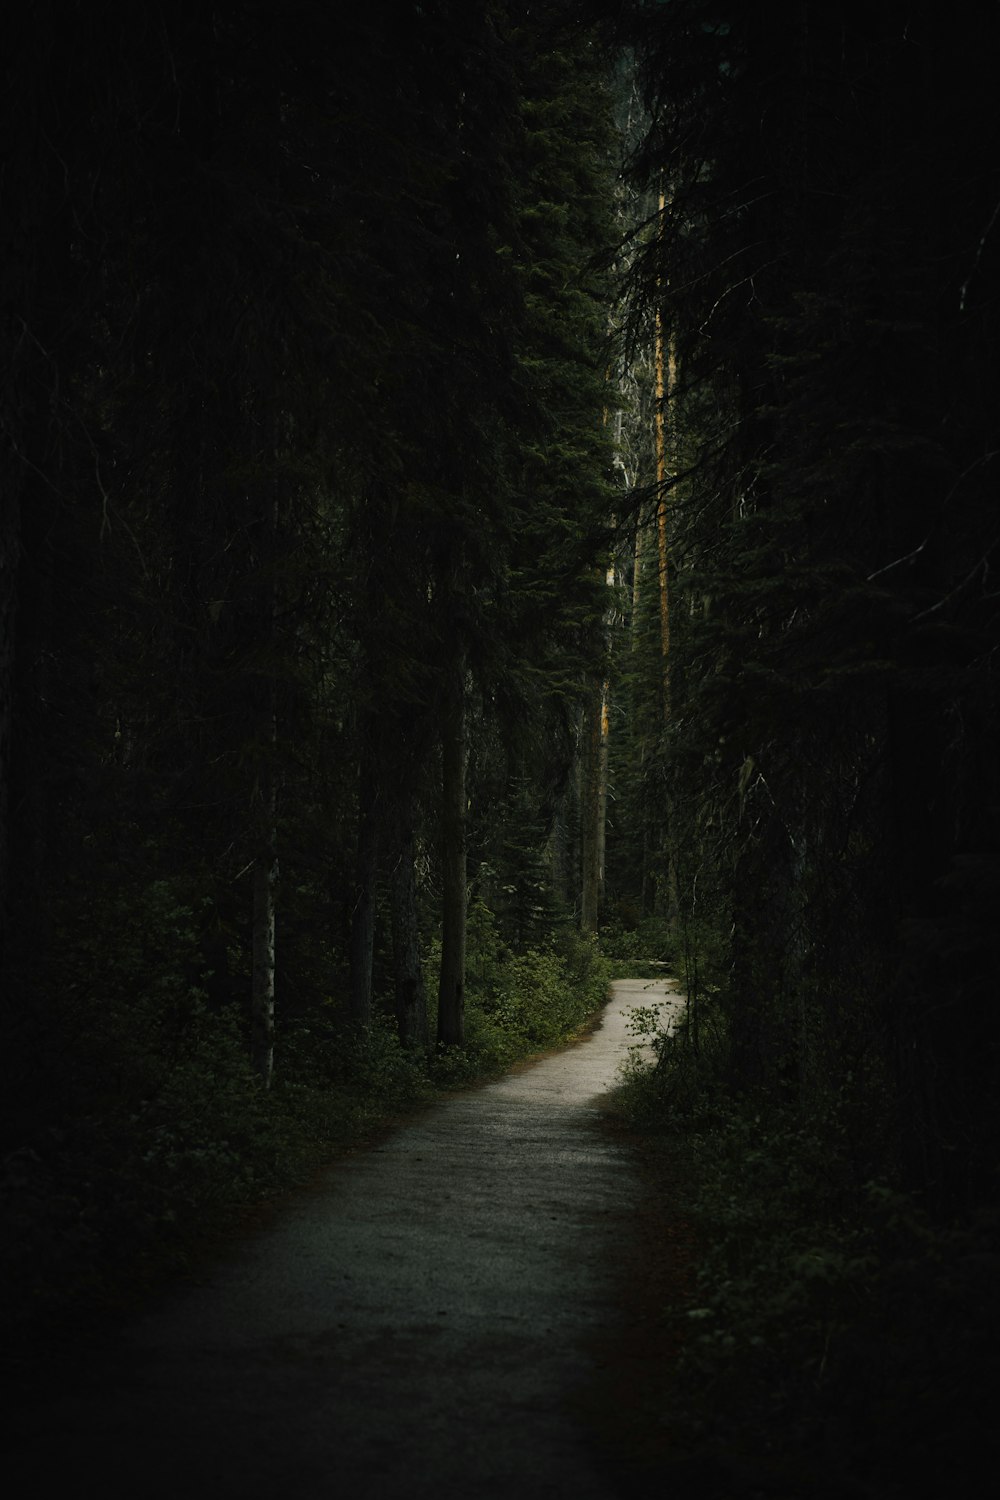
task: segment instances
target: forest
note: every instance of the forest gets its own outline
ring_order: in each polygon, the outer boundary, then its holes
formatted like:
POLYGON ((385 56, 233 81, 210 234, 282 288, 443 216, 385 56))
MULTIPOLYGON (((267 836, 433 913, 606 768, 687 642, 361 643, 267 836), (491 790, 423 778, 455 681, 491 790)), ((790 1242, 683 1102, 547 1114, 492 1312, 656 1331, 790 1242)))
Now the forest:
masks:
POLYGON ((9 1341, 115 1313, 223 1229, 389 1118, 579 1033, 601 1006, 611 976, 669 964, 688 998, 684 1024, 671 1038, 637 1012, 656 1057, 625 1077, 614 1106, 682 1233, 657 1250, 677 1285, 649 1314, 671 1367, 645 1391, 636 1422, 691 1450, 780 1446, 787 1493, 892 1496, 957 1488, 996 1456, 988 1398, 997 1365, 1000 902, 996 459, 1000 456, 1000 17, 995 8, 804 0, 443 0, 346 8, 319 0, 48 4, 10 8, 4 19, 0 521, 0 843, 2 1323, 9 1341))

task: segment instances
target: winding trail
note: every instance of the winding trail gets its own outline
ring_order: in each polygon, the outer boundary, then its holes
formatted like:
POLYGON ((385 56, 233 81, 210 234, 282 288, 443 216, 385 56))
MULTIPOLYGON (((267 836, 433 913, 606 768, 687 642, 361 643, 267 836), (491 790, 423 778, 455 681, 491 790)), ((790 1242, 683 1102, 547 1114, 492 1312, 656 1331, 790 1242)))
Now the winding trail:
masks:
POLYGON ((31 1485, 11 1494, 46 1494, 46 1465, 71 1468, 74 1495, 312 1500, 438 1500, 572 1496, 576 1500, 608 1500, 619 1493, 588 1427, 584 1395, 597 1372, 598 1350, 622 1317, 616 1264, 639 1188, 628 1153, 599 1128, 600 1101, 633 1041, 626 1027, 630 1006, 680 1006, 669 981, 617 981, 601 1025, 587 1038, 489 1084, 438 1104, 373 1148, 347 1157, 325 1172, 314 1189, 293 1199, 273 1226, 254 1234, 199 1287, 178 1293, 126 1329, 113 1348, 95 1356, 75 1392, 20 1411, 17 1441, 31 1485))

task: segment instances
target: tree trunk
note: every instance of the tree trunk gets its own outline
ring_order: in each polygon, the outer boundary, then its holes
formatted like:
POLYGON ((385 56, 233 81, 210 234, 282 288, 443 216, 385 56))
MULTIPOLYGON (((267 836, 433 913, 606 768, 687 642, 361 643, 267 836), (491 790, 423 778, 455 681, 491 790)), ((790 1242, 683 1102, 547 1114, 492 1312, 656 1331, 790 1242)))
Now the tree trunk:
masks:
POLYGON ((0 668, 0 962, 5 951, 10 912, 10 895, 9 814, 14 722, 14 619, 17 590, 17 569, 20 541, 20 497, 16 490, 17 478, 9 474, 11 492, 8 509, 0 520, 0 668))
POLYGON ((361 740, 361 762, 359 776, 358 832, 355 871, 355 890, 351 927, 350 953, 349 1004, 351 1020, 360 1027, 369 1027, 372 1011, 375 905, 378 842, 377 833, 377 775, 375 763, 375 734, 373 717, 369 711, 365 716, 361 740))
MULTIPOLYGON (((662 682, 662 709, 664 725, 669 727, 671 716, 671 648, 670 641, 669 544, 667 488, 669 471, 667 445, 668 437, 667 424, 669 404, 676 382, 676 361, 673 337, 665 337, 661 315, 658 306, 655 321, 655 436, 656 444, 658 580, 662 682)), ((672 809, 668 798, 666 806, 666 835, 667 873, 664 915, 671 924, 676 920, 679 907, 679 895, 672 809)), ((662 234, 666 201, 661 191, 659 205, 662 234)))
MULTIPOLYGON (((252 996, 251 1007, 251 1062, 266 1088, 270 1087, 273 1071, 275 995, 275 938, 276 890, 278 867, 275 846, 276 831, 272 821, 271 838, 254 860, 253 879, 252 996)), ((270 796, 270 812, 273 820, 274 801, 270 796)))
POLYGON ((278 533, 278 502, 275 482, 264 513, 263 540, 257 565, 261 572, 260 607, 264 622, 263 658, 260 664, 259 711, 264 722, 264 746, 258 770, 254 814, 257 825, 253 878, 251 1008, 251 1061, 265 1088, 271 1087, 274 1051, 276 893, 278 873, 277 846, 277 687, 273 663, 277 616, 276 578, 275 574, 278 533))
POLYGON ((630 649, 634 654, 638 648, 643 564, 643 555, 645 540, 645 526, 641 516, 637 519, 635 535, 632 592, 632 608, 630 626, 630 649))
POLYGON ((610 720, 609 709, 610 683, 605 680, 602 689, 599 748, 598 753, 598 798, 596 835, 597 849, 598 917, 604 903, 605 891, 606 841, 610 736, 610 720))
MULTIPOLYGON (((671 382, 667 375, 673 376, 673 353, 667 354, 661 314, 657 308, 655 323, 655 443, 656 453, 658 569, 663 687, 663 710, 665 722, 670 718, 670 621, 668 571, 668 525, 666 487, 668 474, 666 421, 671 382)), ((666 201, 661 193, 659 206, 662 217, 666 201)))
POLYGON ((572 776, 556 801, 547 847, 548 867, 554 895, 560 907, 572 909, 577 898, 578 870, 579 792, 578 769, 576 765, 572 776))
POLYGON ((400 1043, 407 1049, 425 1049, 428 1042, 428 1024, 425 986, 420 954, 416 899, 416 884, 414 863, 415 849, 412 808, 408 805, 404 812, 396 859, 390 881, 396 1019, 400 1043))
POLYGON ((442 944, 438 1014, 438 1042, 444 1045, 461 1045, 464 1040, 464 1006, 467 890, 466 871, 466 759, 464 681, 464 663, 460 656, 450 699, 445 711, 443 730, 443 802, 442 834, 443 892, 442 944))
POLYGON ((580 926, 582 933, 597 934, 599 918, 600 866, 602 698, 599 685, 594 683, 584 711, 582 742, 581 841, 581 889, 580 926))

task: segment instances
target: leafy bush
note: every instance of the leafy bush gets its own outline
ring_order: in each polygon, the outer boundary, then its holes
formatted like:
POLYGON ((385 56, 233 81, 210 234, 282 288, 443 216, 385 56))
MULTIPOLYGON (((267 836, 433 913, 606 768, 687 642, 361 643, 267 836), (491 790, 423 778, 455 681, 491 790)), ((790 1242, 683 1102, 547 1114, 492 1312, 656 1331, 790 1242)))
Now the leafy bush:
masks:
MULTIPOLYGON (((546 946, 516 954, 502 941, 491 913, 481 902, 470 911, 465 1046, 434 1057, 431 1074, 439 1086, 461 1085, 503 1069, 519 1058, 571 1036, 606 1002, 611 971, 592 940, 570 931, 558 932, 546 946)), ((428 976, 433 977, 436 954, 431 953, 428 976)))

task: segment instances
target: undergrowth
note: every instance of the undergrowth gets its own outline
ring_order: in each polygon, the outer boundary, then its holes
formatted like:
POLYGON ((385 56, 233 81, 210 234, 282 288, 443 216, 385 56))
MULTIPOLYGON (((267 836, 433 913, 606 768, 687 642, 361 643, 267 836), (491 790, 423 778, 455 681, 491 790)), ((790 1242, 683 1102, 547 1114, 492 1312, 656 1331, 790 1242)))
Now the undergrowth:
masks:
POLYGON ((649 1405, 675 1451, 736 1455, 750 1463, 768 1492, 787 1496, 856 1495, 875 1500, 950 1492, 993 1464, 998 1445, 989 1394, 997 1384, 1000 1281, 996 1213, 984 1210, 962 1222, 934 1223, 918 1199, 891 1178, 862 1174, 851 1121, 857 1109, 847 1084, 814 1091, 806 1112, 797 1098, 733 1088, 725 1016, 710 992, 703 992, 697 1045, 688 1021, 673 1038, 649 1032, 654 1020, 637 1012, 634 1028, 653 1044, 653 1061, 634 1056, 614 1097, 617 1115, 644 1140, 648 1160, 669 1149, 672 1201, 662 1205, 664 1220, 682 1220, 694 1236, 696 1270, 679 1296, 650 1311, 659 1321, 663 1343, 680 1349, 679 1367, 649 1405))
MULTIPOLYGON (((503 940, 490 909, 476 902, 469 912, 469 954, 466 991, 466 1032, 464 1048, 435 1051, 430 1060, 430 1076, 438 1087, 459 1086, 501 1072, 518 1060, 574 1036, 606 1001, 612 970, 593 940, 567 928, 553 935, 546 944, 517 953, 503 940)), ((428 993, 432 993, 439 955, 435 944, 427 959, 428 993)))
POLYGON ((360 1033, 348 1023, 339 996, 317 996, 296 1015, 277 1019, 275 1084, 265 1092, 248 1063, 247 1019, 240 1006, 212 1004, 202 970, 198 910, 163 881, 141 892, 123 893, 116 905, 67 941, 49 977, 48 1025, 37 1033, 39 1075, 60 1078, 60 1088, 41 1098, 25 1083, 0 1165, 0 1325, 11 1338, 72 1317, 101 1317, 142 1297, 150 1285, 197 1256, 241 1217, 304 1181, 343 1150, 446 1090, 483 1079, 577 1031, 607 998, 608 970, 593 943, 568 933, 520 955, 503 943, 485 906, 471 913, 466 1046, 415 1054, 399 1045, 385 995, 369 1028, 360 1033))

